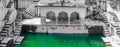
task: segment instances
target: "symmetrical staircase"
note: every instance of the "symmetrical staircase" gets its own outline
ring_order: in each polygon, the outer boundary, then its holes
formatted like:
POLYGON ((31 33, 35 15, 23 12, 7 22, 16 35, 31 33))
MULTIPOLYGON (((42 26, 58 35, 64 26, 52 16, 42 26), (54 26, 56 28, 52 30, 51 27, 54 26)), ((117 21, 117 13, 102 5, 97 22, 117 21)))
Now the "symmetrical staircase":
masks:
MULTIPOLYGON (((6 5, 0 8, 1 13, 0 22, 3 21, 4 23, 4 27, 2 26, 4 28, 0 28, 2 29, 0 32, 0 47, 14 47, 9 45, 12 44, 12 45, 14 44, 10 42, 10 44, 8 43, 10 39, 11 41, 12 39, 12 42, 18 40, 22 40, 23 39, 24 38, 20 36, 21 29, 22 25, 20 24, 17 25, 15 23, 15 19, 17 19, 16 16, 17 16, 17 12, 15 10, 14 5, 14 1, 12 0, 7 0, 4 2, 2 3, 7 3, 5 2, 10 1, 6 4, 4 4, 6 5), (14 36, 17 36, 15 40, 14 38, 14 36), (5 38, 1 39, 1 37, 2 36, 5 38), (16 26, 15 28, 15 24, 16 26), (14 32, 13 33, 13 31, 14 31, 14 32), (5 42, 5 43, 4 44, 4 42, 5 42), (6 46, 6 44, 7 44, 7 45, 6 46), (10 46, 7 46, 8 45, 10 46), (21 39, 21 38, 22 38, 22 39, 21 39), (13 39, 14 39, 14 40, 13 40, 13 39)), ((20 42, 22 41, 17 41, 20 42)), ((26 14, 26 13, 25 12, 25 14, 26 14)), ((29 15, 30 15, 30 14, 29 13, 29 15)))
POLYGON ((9 17, 11 13, 8 11, 4 19, 5 24, 3 28, 2 27, 1 35, 6 36, 8 35, 9 27, 10 29, 10 24, 7 24, 7 23, 9 19, 9 17))
POLYGON ((20 24, 16 25, 16 27, 14 33, 15 36, 20 36, 21 32, 22 24, 20 24))
POLYGON ((30 19, 35 17, 35 6, 36 5, 32 4, 26 8, 25 9, 23 12, 24 16, 25 17, 30 19))
POLYGON ((113 26, 112 27, 115 33, 114 34, 118 35, 118 32, 120 32, 120 20, 118 16, 120 15, 115 14, 114 16, 113 14, 112 20, 113 20, 112 24, 113 26))
POLYGON ((104 32, 102 33, 106 36, 111 36, 110 27, 110 21, 109 17, 111 17, 105 14, 108 14, 104 12, 103 15, 104 13, 104 21, 103 21, 106 25, 107 26, 103 26, 104 31, 103 29, 104 32))
MULTIPOLYGON (((109 31, 111 35, 115 35, 115 34, 118 34, 118 32, 120 32, 120 17, 119 17, 119 12, 115 10, 114 11, 110 3, 107 3, 107 12, 106 13, 107 15, 106 16, 108 19, 109 20, 109 23, 110 25, 109 25, 109 31)), ((105 32, 107 32, 106 30, 105 32)), ((107 35, 107 33, 105 33, 107 35)), ((109 34, 109 33, 108 34, 109 34)))
POLYGON ((24 12, 23 10, 24 17, 29 18, 27 19, 31 18, 30 19, 34 17, 30 14, 30 13, 25 10, 24 12))
POLYGON ((16 18, 15 23, 15 28, 14 33, 13 31, 14 36, 20 36, 21 32, 22 24, 21 22, 22 18, 21 14, 19 17, 19 14, 16 18))
POLYGON ((113 32, 119 32, 120 30, 120 21, 118 17, 116 15, 118 14, 115 14, 111 12, 112 13, 108 13, 111 14, 107 16, 110 16, 110 20, 108 19, 109 20, 109 24, 106 25, 110 25, 105 27, 104 28, 104 32, 105 36, 111 36, 113 34, 117 34, 113 32), (112 28, 113 28, 113 29, 112 30, 112 28))
POLYGON ((9 31, 10 25, 11 24, 5 24, 1 32, 1 35, 6 36, 7 36, 9 31))
POLYGON ((118 26, 116 27, 112 27, 114 28, 114 32, 117 32, 115 34, 119 35, 120 29, 120 27, 118 26))
POLYGON ((110 27, 103 27, 104 29, 104 35, 106 36, 110 36, 111 34, 109 28, 110 27))

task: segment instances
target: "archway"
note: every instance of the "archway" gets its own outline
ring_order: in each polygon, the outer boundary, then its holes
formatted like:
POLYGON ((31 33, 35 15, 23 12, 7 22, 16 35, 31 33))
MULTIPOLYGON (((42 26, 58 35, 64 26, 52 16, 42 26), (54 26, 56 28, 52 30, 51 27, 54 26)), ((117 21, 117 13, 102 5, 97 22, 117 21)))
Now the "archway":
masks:
POLYGON ((46 13, 46 19, 50 19, 52 21, 45 23, 48 24, 56 24, 56 17, 54 12, 52 11, 50 11, 46 13))
POLYGON ((65 12, 63 11, 59 13, 58 20, 58 24, 68 24, 68 14, 65 12))
POLYGON ((80 20, 79 13, 77 12, 73 12, 72 14, 71 12, 70 20, 70 24, 80 24, 80 20))

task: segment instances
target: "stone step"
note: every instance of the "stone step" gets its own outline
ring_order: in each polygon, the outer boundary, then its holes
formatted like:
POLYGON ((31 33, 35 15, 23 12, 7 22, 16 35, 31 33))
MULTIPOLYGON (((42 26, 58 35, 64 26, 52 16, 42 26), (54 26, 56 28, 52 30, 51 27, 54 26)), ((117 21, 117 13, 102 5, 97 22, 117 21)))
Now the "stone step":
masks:
POLYGON ((19 23, 18 26, 22 26, 22 23, 19 23))
POLYGON ((18 24, 18 25, 15 26, 17 27, 22 27, 22 24, 18 24))
POLYGON ((109 34, 105 34, 105 36, 112 36, 109 34))
POLYGON ((111 33, 107 33, 105 34, 109 34, 111 33))
POLYGON ((108 30, 104 32, 109 32, 109 30, 108 30))
POLYGON ((0 36, 0 41, 2 41, 5 37, 6 36, 0 36))
POLYGON ((3 30, 9 30, 9 28, 5 28, 4 26, 3 30))
POLYGON ((20 34, 22 33, 18 32, 14 32, 13 34, 21 35, 20 34))
POLYGON ((109 32, 110 33, 109 31, 104 32, 107 33, 109 32))
POLYGON ((104 32, 108 32, 110 31, 106 31, 104 32))
POLYGON ((104 34, 107 35, 111 35, 109 34, 104 34))
POLYGON ((21 28, 17 28, 14 30, 21 31, 21 28))
POLYGON ((2 31, 8 31, 8 29, 2 29, 2 31))
POLYGON ((1 33, 7 33, 9 31, 1 31, 1 33))
POLYGON ((16 23, 19 23, 19 21, 16 21, 16 23))
POLYGON ((16 28, 21 28, 23 26, 16 26, 16 28))
POLYGON ((21 34, 19 33, 14 33, 14 35, 19 36, 21 34))
POLYGON ((110 34, 110 32, 105 32, 105 34, 110 34))
POLYGON ((22 31, 17 30, 15 31, 13 32, 15 33, 20 33, 22 31))
POLYGON ((108 31, 103 32, 106 34, 110 34, 110 32, 108 31))
POLYGON ((15 29, 15 31, 21 31, 21 29, 15 29))
POLYGON ((21 30, 21 28, 16 28, 16 30, 21 30))
POLYGON ((1 35, 7 35, 7 33, 2 33, 1 31, 1 35))
POLYGON ((10 25, 6 25, 3 27, 8 28, 10 27, 10 25))
POLYGON ((9 23, 5 23, 5 25, 12 25, 9 23))
POLYGON ((20 36, 15 40, 15 44, 21 44, 24 38, 24 36, 20 36))
POLYGON ((117 31, 120 31, 120 28, 116 28, 117 31))
POLYGON ((13 38, 6 38, 8 37, 4 38, 1 42, 1 44, 8 44, 8 42, 13 38))
POLYGON ((105 29, 104 31, 110 31, 106 29, 105 29))
POLYGON ((107 34, 111 34, 109 33, 104 33, 107 34))

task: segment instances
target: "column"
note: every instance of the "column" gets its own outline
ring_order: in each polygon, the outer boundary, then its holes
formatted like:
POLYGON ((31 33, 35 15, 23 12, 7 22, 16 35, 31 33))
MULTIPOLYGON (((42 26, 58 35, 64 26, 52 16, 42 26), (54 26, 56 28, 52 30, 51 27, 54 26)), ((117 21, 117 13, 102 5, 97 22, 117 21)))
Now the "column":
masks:
POLYGON ((13 24, 13 29, 15 32, 16 26, 15 21, 13 24))
POLYGON ((79 16, 79 20, 81 26, 81 20, 82 20, 80 15, 79 16))
POLYGON ((37 8, 37 14, 39 18, 39 5, 37 8))
POLYGON ((70 25, 70 17, 68 17, 68 25, 70 25))
POLYGON ((82 30, 86 30, 84 25, 85 23, 85 14, 82 14, 81 12, 80 19, 80 25, 82 30))
POLYGON ((9 24, 9 26, 10 26, 8 30, 7 37, 10 37, 12 30, 12 24, 9 24))
POLYGON ((58 25, 58 15, 56 18, 56 25, 58 25))
POLYGON ((68 13, 68 25, 70 25, 70 13, 68 13))
POLYGON ((41 16, 41 25, 45 25, 46 23, 45 24, 46 19, 45 21, 45 16, 41 16))
POLYGON ((58 13, 54 13, 56 14, 56 25, 58 25, 58 13))

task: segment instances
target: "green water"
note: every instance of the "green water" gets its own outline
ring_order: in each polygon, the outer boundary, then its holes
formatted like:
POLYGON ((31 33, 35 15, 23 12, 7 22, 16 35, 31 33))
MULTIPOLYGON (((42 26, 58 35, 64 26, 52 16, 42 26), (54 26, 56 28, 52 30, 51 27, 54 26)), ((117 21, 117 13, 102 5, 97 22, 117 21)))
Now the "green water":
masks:
POLYGON ((95 35, 91 34, 92 35, 84 34, 41 34, 29 33, 25 33, 22 35, 26 37, 25 38, 21 45, 15 45, 15 47, 105 47, 105 46, 102 41, 101 38, 103 35, 99 34, 96 35, 94 34, 95 35))

